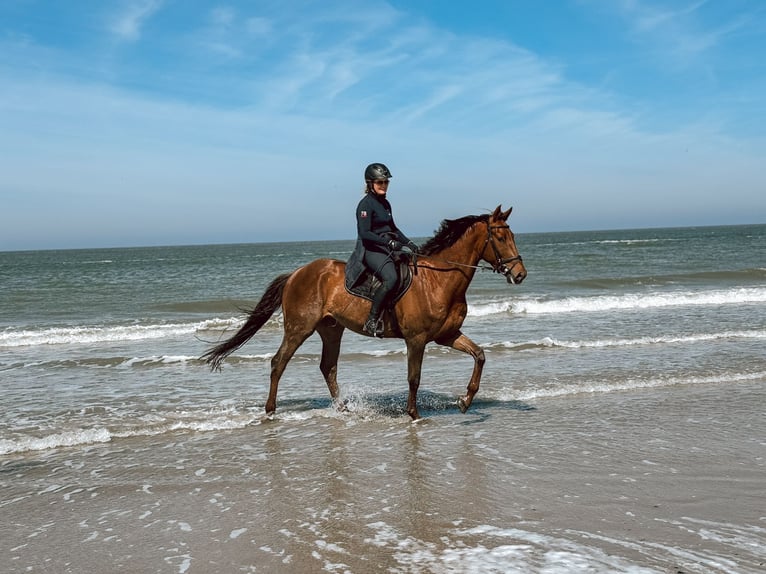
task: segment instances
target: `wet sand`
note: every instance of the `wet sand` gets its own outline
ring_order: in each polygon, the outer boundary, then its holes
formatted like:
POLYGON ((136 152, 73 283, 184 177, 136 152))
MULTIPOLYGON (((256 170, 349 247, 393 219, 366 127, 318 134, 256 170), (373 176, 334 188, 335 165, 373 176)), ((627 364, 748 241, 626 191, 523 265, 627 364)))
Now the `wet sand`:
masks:
POLYGON ((190 572, 574 572, 753 573, 766 571, 766 384, 759 382, 566 396, 525 403, 479 400, 466 416, 449 407, 423 411, 428 419, 413 425, 405 416, 359 412, 340 415, 322 407, 228 432, 192 432, 115 440, 107 444, 3 457, 0 461, 0 572, 190 572))

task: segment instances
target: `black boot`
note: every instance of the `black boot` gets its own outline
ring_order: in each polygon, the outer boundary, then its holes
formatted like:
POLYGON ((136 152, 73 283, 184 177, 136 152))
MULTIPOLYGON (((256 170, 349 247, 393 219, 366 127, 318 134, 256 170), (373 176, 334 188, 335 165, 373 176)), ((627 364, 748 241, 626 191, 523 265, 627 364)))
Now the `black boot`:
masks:
POLYGON ((379 337, 383 338, 383 327, 381 319, 381 309, 383 309, 387 298, 388 292, 379 287, 373 296, 370 313, 363 327, 363 332, 371 336, 379 337))
POLYGON ((383 336, 382 320, 381 322, 380 318, 379 313, 371 311, 370 315, 364 324, 363 329, 364 333, 370 336, 381 337, 383 336))

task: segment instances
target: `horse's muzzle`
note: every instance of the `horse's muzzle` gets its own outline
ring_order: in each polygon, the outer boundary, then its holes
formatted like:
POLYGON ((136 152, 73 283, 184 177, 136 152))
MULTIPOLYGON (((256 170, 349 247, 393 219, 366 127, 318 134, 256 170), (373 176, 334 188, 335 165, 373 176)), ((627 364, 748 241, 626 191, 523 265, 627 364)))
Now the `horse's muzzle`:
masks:
POLYGON ((509 284, 519 284, 526 278, 527 274, 526 270, 520 261, 509 268, 505 265, 500 269, 509 284))

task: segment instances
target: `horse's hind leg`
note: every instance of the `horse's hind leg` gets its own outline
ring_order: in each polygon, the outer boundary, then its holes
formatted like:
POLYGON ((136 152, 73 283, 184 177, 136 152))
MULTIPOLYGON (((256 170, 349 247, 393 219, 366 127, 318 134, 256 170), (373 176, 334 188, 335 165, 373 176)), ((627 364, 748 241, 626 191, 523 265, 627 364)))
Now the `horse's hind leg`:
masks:
POLYGON ((331 397, 336 404, 339 397, 339 388, 337 382, 337 366, 340 350, 341 341, 345 328, 330 317, 319 324, 316 329, 320 336, 323 344, 320 368, 329 390, 331 397))
POLYGON ((273 414, 276 410, 276 396, 280 379, 288 363, 302 343, 314 332, 310 329, 309 331, 291 332, 285 332, 282 342, 277 352, 271 360, 271 367, 270 386, 265 408, 267 415, 273 414))
POLYGON ((485 359, 484 351, 470 339, 460 332, 455 335, 446 339, 442 339, 435 341, 439 344, 451 347, 455 349, 471 355, 474 359, 474 367, 471 378, 467 387, 467 394, 457 400, 461 412, 465 413, 470 406, 475 395, 478 392, 485 359))

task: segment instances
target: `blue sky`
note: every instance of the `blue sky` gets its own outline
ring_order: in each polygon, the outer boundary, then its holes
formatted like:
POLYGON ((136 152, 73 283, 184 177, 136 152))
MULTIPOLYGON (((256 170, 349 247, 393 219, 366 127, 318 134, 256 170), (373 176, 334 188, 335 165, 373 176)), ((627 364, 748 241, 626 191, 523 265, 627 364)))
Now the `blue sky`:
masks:
POLYGON ((387 163, 394 175, 389 194, 399 226, 411 236, 429 236, 441 220, 513 205, 512 227, 518 232, 752 223, 766 223, 766 6, 761 0, 700 1, 600 0, 442 2, 437 0, 327 1, 80 0, 76 2, 3 0, 0 13, 0 250, 354 238, 354 209, 361 192, 363 167, 374 160, 387 163))

